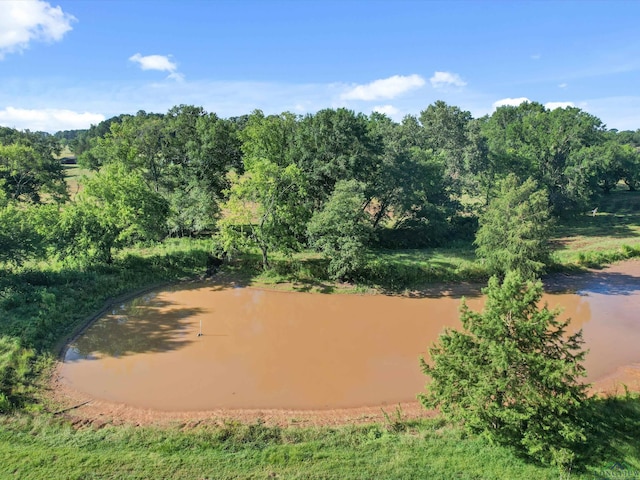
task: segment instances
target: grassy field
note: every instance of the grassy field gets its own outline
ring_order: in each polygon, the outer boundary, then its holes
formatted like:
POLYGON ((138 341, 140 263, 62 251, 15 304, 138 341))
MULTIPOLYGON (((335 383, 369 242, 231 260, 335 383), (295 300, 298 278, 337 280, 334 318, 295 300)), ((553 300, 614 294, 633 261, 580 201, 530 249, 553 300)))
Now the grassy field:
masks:
POLYGON ((81 181, 82 177, 90 177, 95 174, 95 172, 81 167, 75 164, 68 164, 63 166, 68 187, 68 192, 72 199, 82 190, 81 181))
POLYGON ((640 192, 622 191, 614 192, 601 198, 596 215, 586 214, 564 221, 557 229, 556 237, 552 241, 555 261, 562 264, 581 264, 598 263, 598 257, 606 257, 627 247, 640 248, 640 192))

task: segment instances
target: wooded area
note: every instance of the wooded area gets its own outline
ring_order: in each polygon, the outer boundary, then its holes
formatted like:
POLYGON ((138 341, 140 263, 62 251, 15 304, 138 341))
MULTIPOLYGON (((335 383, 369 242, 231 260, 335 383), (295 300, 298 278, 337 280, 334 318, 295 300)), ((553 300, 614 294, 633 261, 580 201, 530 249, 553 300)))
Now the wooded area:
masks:
POLYGON ((495 274, 516 267, 528 275, 542 272, 547 258, 546 242, 554 220, 597 209, 598 197, 620 187, 635 191, 640 181, 640 132, 607 130, 599 119, 575 107, 548 109, 536 102, 498 108, 490 117, 474 118, 467 112, 438 100, 416 116, 408 116, 398 123, 381 113, 367 115, 340 108, 299 116, 288 112, 268 116, 260 111, 227 120, 196 106, 177 105, 165 114, 120 115, 82 131, 59 132, 53 135, 0 128, 0 261, 18 263, 28 257, 54 255, 78 262, 111 262, 115 251, 127 245, 170 237, 214 235, 221 249, 231 256, 246 249, 259 249, 265 269, 273 252, 288 254, 307 249, 321 251, 330 262, 328 269, 334 279, 357 279, 366 249, 423 248, 476 240, 477 252, 495 274), (94 172, 74 191, 68 192, 58 155, 64 146, 78 154, 78 164, 94 172), (529 245, 526 252, 508 247, 516 243, 529 245), (514 200, 522 211, 509 213, 514 200))

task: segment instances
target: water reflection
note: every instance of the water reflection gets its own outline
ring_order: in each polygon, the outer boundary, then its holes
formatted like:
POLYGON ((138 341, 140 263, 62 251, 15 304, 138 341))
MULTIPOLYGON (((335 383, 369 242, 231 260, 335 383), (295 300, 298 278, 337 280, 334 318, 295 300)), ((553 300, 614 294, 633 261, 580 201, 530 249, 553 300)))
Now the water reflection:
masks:
MULTIPOLYGON (((219 408, 278 408, 309 409, 391 404, 413 400, 426 382, 417 361, 445 327, 459 327, 459 297, 431 298, 427 295, 416 298, 391 297, 380 295, 328 295, 266 291, 248 288, 215 288, 205 285, 194 285, 186 289, 165 291, 117 308, 90 328, 68 351, 62 377, 75 388, 97 397, 142 407, 164 410, 193 410, 219 408), (204 336, 197 337, 201 323, 204 336)), ((585 364, 591 380, 607 375, 620 366, 640 361, 640 325, 636 317, 640 300, 638 281, 638 272, 603 271, 577 282, 582 295, 566 294, 546 295, 544 299, 551 308, 562 307, 562 318, 572 317, 571 331, 582 328, 589 353, 585 364)), ((482 308, 482 297, 468 299, 469 306, 476 311, 482 308)))
POLYGON ((118 357, 148 352, 164 352, 184 347, 193 341, 186 335, 191 323, 189 318, 207 311, 199 307, 180 307, 171 301, 148 295, 137 299, 126 305, 122 305, 98 321, 70 346, 65 355, 65 361, 71 361, 95 359, 105 356, 118 357))

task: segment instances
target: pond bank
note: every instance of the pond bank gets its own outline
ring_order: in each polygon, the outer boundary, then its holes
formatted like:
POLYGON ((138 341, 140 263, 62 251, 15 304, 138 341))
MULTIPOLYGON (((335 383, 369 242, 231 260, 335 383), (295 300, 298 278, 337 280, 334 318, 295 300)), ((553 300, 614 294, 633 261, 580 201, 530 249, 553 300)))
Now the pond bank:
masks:
MULTIPOLYGON (((250 409, 219 408, 205 411, 192 408, 187 412, 162 412, 157 409, 128 406, 123 402, 111 402, 84 394, 75 395, 59 381, 59 377, 53 381, 57 392, 69 398, 62 402, 68 406, 80 404, 89 399, 90 403, 76 409, 68 415, 77 416, 84 412, 99 419, 110 418, 110 422, 143 423, 168 422, 186 420, 195 418, 208 419, 236 418, 244 420, 253 418, 267 420, 282 424, 299 423, 303 424, 316 423, 331 424, 342 421, 353 422, 358 420, 366 422, 385 420, 381 407, 321 409, 278 409, 270 408, 250 409)), ((573 295, 575 305, 571 307, 570 317, 584 308, 588 296, 595 297, 607 292, 622 300, 635 298, 633 294, 639 289, 638 280, 640 276, 640 262, 633 261, 615 265, 607 269, 590 273, 588 277, 581 275, 573 278, 563 275, 546 281, 557 291, 571 290, 580 292, 585 286, 591 288, 584 297, 573 295)), ((623 365, 621 371, 598 381, 594 388, 601 390, 623 392, 618 379, 623 379, 630 384, 635 378, 633 365, 623 365)), ((415 402, 401 401, 401 410, 405 416, 420 415, 425 414, 415 402)), ((382 407, 388 415, 394 413, 397 402, 389 402, 382 407)), ((275 347, 282 348, 277 335, 269 338, 270 344, 276 343, 275 347)), ((447 289, 454 298, 463 292, 453 289, 447 289)), ((624 340, 624 333, 617 332, 616 343, 624 340)), ((464 289, 467 296, 476 290, 467 285, 464 289)), ((415 392, 417 394, 424 383, 421 378, 415 392)), ((342 364, 336 371, 339 376, 345 370, 342 364)), ((420 293, 419 298, 430 298, 426 293, 420 293)), ((374 342, 375 335, 364 343, 374 342)), ((382 295, 376 296, 378 300, 385 300, 382 295)), ((309 374, 313 379, 315 375, 311 369, 309 374)), ((314 336, 319 339, 320 333, 316 332, 314 336)), ((302 355, 307 346, 297 354, 302 355)), ((287 364, 281 364, 279 368, 285 368, 287 364)), ((266 354, 268 350, 263 350, 262 356, 266 354)), ((148 347, 136 347, 145 350, 148 347)), ((313 362, 308 362, 311 368, 313 362)))

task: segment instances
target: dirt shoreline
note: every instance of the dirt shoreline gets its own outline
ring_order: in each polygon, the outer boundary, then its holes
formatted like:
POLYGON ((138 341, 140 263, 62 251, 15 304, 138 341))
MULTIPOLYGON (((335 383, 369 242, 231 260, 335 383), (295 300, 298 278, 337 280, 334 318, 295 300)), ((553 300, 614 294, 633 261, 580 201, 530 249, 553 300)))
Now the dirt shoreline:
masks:
MULTIPOLYGON (((94 322, 113 306, 143 294, 170 285, 164 282, 107 301, 101 310, 90 317, 68 338, 60 349, 60 359, 53 371, 48 383, 45 396, 52 412, 65 418, 77 425, 91 424, 98 427, 106 425, 150 425, 187 427, 202 424, 219 425, 229 421, 236 421, 246 423, 263 422, 268 425, 291 426, 334 426, 348 424, 383 423, 400 417, 405 420, 434 416, 437 412, 425 410, 418 401, 389 405, 368 406, 344 409, 314 410, 256 409, 218 409, 202 411, 162 411, 140 408, 95 398, 77 391, 65 384, 60 378, 60 371, 65 352, 71 342, 80 335, 94 322)), ((625 390, 640 392, 640 363, 621 367, 611 375, 597 381, 590 388, 590 394, 609 395, 625 394, 625 390)), ((554 274, 544 279, 545 287, 553 291, 578 290, 581 284, 591 276, 610 271, 624 273, 640 266, 639 259, 619 263, 603 269, 570 275, 554 274)), ((407 292, 406 296, 435 296, 439 291, 439 296, 479 295, 481 286, 470 284, 456 285, 452 284, 426 287, 425 289, 407 292)), ((229 283, 230 277, 224 275, 211 279, 212 283, 229 283)), ((262 285, 257 288, 268 288, 262 285)))
POLYGON ((438 412, 425 410, 418 401, 389 405, 370 406, 342 409, 311 410, 263 409, 218 409, 195 411, 163 411, 141 408, 94 398, 70 387, 60 380, 58 364, 49 383, 49 400, 55 407, 54 414, 59 415, 77 425, 84 425, 88 424, 99 427, 106 425, 171 426, 222 425, 227 422, 255 423, 260 421, 266 425, 286 427, 336 426, 351 424, 385 423, 388 417, 393 421, 399 416, 404 420, 432 417, 438 412))

